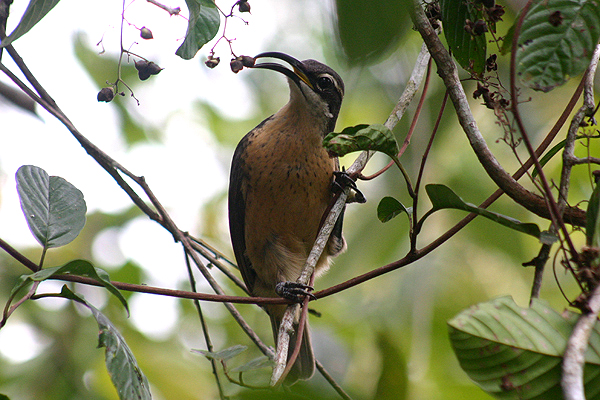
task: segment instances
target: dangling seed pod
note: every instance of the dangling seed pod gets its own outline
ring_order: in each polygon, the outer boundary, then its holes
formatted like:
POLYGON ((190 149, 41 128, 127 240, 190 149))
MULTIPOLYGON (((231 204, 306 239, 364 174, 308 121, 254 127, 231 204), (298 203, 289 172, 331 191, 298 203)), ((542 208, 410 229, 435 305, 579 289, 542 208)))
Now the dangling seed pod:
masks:
POLYGON ((140 34, 141 38, 148 40, 153 39, 153 35, 151 30, 145 27, 142 27, 140 31, 140 34))
POLYGON ((248 13, 252 10, 251 9, 250 5, 247 0, 240 0, 238 3, 238 9, 240 13, 248 13))
POLYGON ((152 75, 157 75, 162 69, 157 64, 153 62, 149 62, 145 60, 139 60, 135 62, 135 67, 138 71, 138 75, 139 79, 143 81, 147 79, 152 75))
POLYGON ((220 59, 219 57, 213 57, 212 53, 211 55, 209 55, 207 60, 205 61, 205 65, 209 68, 214 68, 219 65, 220 59))
POLYGON ((153 62, 149 62, 147 68, 150 75, 156 75, 160 73, 163 69, 157 64, 153 62))
POLYGON ((103 88, 98 92, 97 99, 100 102, 107 102, 107 103, 113 100, 114 96, 114 91, 113 87, 106 87, 104 88, 103 88))
POLYGON ((236 58, 235 58, 230 61, 230 67, 233 72, 237 74, 240 70, 241 71, 244 67, 243 63, 240 57, 236 58))

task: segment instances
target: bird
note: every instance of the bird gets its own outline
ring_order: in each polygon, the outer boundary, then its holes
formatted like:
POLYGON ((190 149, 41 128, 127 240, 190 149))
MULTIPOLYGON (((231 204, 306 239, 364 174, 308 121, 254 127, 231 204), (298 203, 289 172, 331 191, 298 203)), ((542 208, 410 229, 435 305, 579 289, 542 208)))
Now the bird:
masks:
MULTIPOLYGON (((289 101, 279 111, 267 118, 243 137, 235 149, 231 166, 228 199, 229 224, 233 250, 243 279, 251 295, 258 297, 284 297, 299 300, 310 294, 311 288, 296 283, 317 237, 323 216, 333 198, 336 189, 335 176, 340 167, 337 158, 323 147, 323 138, 334 130, 344 95, 344 84, 342 79, 333 69, 322 63, 311 59, 300 61, 289 55, 278 52, 265 52, 254 57, 254 61, 261 58, 271 58, 287 62, 292 69, 275 62, 253 63, 252 68, 260 68, 279 72, 287 77, 290 91, 289 101)), ((305 326, 299 354, 284 382, 288 386, 299 380, 310 379, 315 372, 315 361, 308 326, 305 326)), ((330 259, 344 251, 346 246, 342 233, 343 214, 341 215, 315 268, 315 277, 329 269, 330 259)), ((287 305, 263 305, 270 318, 276 344, 279 327, 287 305)), ((297 313, 287 359, 294 351, 299 320, 297 313)))

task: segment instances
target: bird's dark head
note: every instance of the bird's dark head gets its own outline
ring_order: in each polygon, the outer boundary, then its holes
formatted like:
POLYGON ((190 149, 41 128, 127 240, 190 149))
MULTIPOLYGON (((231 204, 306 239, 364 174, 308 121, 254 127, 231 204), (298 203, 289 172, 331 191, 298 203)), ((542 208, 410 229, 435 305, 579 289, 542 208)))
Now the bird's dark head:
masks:
MULTIPOLYGON (((328 124, 332 130, 340 110, 344 92, 344 84, 342 78, 332 69, 324 64, 312 59, 300 61, 286 54, 278 52, 264 52, 253 58, 275 58, 287 62, 293 68, 290 69, 283 65, 271 62, 254 64, 253 68, 260 68, 273 70, 281 73, 285 75, 297 86, 303 97, 310 107, 323 116, 328 120, 328 124)), ((292 87, 292 98, 295 93, 292 87)))

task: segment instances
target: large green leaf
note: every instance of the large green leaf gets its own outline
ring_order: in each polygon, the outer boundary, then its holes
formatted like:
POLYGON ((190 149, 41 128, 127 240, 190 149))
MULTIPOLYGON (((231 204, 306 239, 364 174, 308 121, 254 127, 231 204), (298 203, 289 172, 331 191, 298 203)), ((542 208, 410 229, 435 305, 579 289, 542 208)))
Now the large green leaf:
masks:
POLYGON ((446 40, 455 58, 461 66, 461 67, 470 72, 479 74, 484 72, 486 52, 486 34, 474 35, 465 30, 466 20, 475 21, 480 20, 480 16, 474 7, 474 2, 466 0, 440 0, 443 30, 446 40))
POLYGON ((411 5, 409 1, 403 0, 381 0, 375 1, 353 0, 336 0, 337 24, 338 39, 348 60, 352 64, 371 64, 378 61, 397 46, 401 37, 412 25, 407 11, 411 5))
MULTIPOLYGON (((462 369, 487 393, 499 399, 563 399, 560 385, 562 356, 568 339, 576 321, 576 315, 572 313, 567 320, 549 307, 543 301, 535 300, 530 308, 522 308, 516 305, 510 297, 505 297, 479 304, 464 311, 448 322, 451 343, 462 369)), ((600 399, 600 325, 596 324, 590 338, 586 354, 585 381, 586 396, 587 400, 600 399)))
POLYGON ((16 27, 0 44, 0 48, 3 48, 25 34, 47 14, 60 0, 31 0, 28 5, 28 6, 19 23, 16 27))
POLYGON ((546 232, 541 232, 537 224, 531 223, 523 223, 513 218, 489 211, 478 207, 471 203, 467 203, 449 188, 444 185, 438 184, 431 184, 426 186, 426 191, 432 203, 433 208, 429 213, 442 209, 457 209, 474 213, 517 231, 531 235, 539 239, 544 243, 552 243, 555 239, 555 237, 546 232))
POLYGON ((247 346, 241 345, 234 345, 234 346, 215 352, 199 349, 194 349, 191 351, 201 354, 207 358, 216 360, 221 361, 225 361, 230 359, 238 355, 247 350, 247 346))
POLYGON ((152 399, 149 383, 146 377, 142 372, 137 363, 135 357, 122 336, 107 317, 81 297, 74 293, 65 285, 61 291, 61 296, 76 301, 84 305, 91 311, 97 322, 99 327, 99 342, 98 347, 105 347, 105 361, 108 372, 121 400, 148 400, 152 399))
POLYGON ((185 0, 189 10, 189 20, 186 35, 184 41, 181 46, 177 49, 176 54, 182 58, 188 60, 193 58, 201 47, 214 38, 218 31, 220 24, 220 17, 219 12, 213 0, 185 0))
POLYGON ((341 133, 330 133, 324 139, 323 143, 326 149, 341 157, 352 152, 369 150, 382 152, 395 159, 399 151, 396 140, 390 129, 383 125, 379 124, 368 125, 362 124, 343 129, 341 133))
POLYGON ((534 89, 546 92, 563 83, 570 78, 583 72, 587 67, 591 59, 595 47, 600 37, 600 6, 596 0, 536 0, 531 7, 523 22, 517 44, 516 63, 517 72, 523 83, 534 89))
POLYGON ((19 168, 16 174, 17 188, 22 208, 31 231, 39 242, 46 248, 58 247, 68 244, 78 236, 85 224, 87 207, 82 193, 74 186, 62 178, 54 176, 49 176, 42 168, 26 165, 19 168))

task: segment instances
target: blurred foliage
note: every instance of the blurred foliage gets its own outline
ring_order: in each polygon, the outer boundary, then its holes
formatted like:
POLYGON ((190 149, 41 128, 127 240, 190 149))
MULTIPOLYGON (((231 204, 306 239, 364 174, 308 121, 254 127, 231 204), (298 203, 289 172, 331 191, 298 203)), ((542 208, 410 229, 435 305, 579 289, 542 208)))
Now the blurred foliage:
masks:
POLYGON ((366 2, 359 0, 335 0, 337 21, 336 25, 340 44, 344 51, 347 61, 353 64, 372 64, 377 62, 396 48, 402 36, 412 24, 408 12, 410 1, 386 0, 371 2, 366 2))
MULTIPOLYGON (((461 369, 450 347, 446 322, 470 305, 509 293, 520 306, 527 306, 533 270, 520 265, 536 256, 539 246, 537 240, 479 218, 425 259, 312 304, 322 317, 310 317, 317 358, 354 399, 446 399, 483 400, 491 398, 472 383, 461 369)), ((400 1, 369 2, 337 2, 337 26, 310 30, 306 25, 321 23, 311 19, 309 9, 317 6, 330 21, 334 19, 320 2, 287 2, 287 11, 278 17, 277 34, 266 40, 265 49, 309 54, 322 52, 324 61, 338 71, 346 80, 346 95, 336 130, 363 123, 383 123, 404 87, 421 44, 400 1), (286 37, 302 37, 302 48, 295 42, 282 41, 286 37), (334 48, 334 30, 342 47, 334 48)), ((27 302, 10 319, 7 329, 25 323, 39 340, 41 351, 27 362, 16 362, 0 357, 0 392, 20 400, 83 399, 94 400, 117 399, 104 365, 103 351, 97 348, 97 325, 88 313, 70 303, 51 306, 44 300, 27 302)), ((196 309, 190 300, 179 300, 176 328, 160 339, 142 332, 114 299, 107 299, 100 289, 69 284, 111 319, 131 348, 150 383, 154 399, 218 399, 210 362, 190 349, 206 349, 196 309)), ((317 281, 317 289, 325 288, 399 259, 406 254, 408 223, 404 216, 382 224, 377 217, 377 203, 388 195, 410 205, 401 174, 393 169, 376 180, 358 184, 369 201, 363 205, 349 205, 344 226, 349 250, 335 260, 330 272, 317 281)), ((469 147, 449 104, 430 155, 423 182, 448 185, 467 202, 478 204, 496 190, 469 147)), ((288 93, 285 80, 265 73, 248 73, 239 79, 252 92, 252 114, 238 118, 229 116, 209 101, 199 98, 192 107, 212 137, 207 142, 227 166, 239 138, 282 105, 288 93)), ((108 269, 112 280, 143 284, 149 277, 145 267, 130 259, 109 268, 93 258, 92 245, 99 234, 109 229, 120 231, 141 213, 133 207, 113 214, 90 213, 83 232, 71 245, 48 252, 45 265, 57 266, 76 258, 91 259, 95 266, 108 269)), ((523 98, 531 96, 531 101, 522 105, 527 127, 534 136, 544 134, 576 86, 576 81, 543 96, 524 90, 523 98)), ((402 161, 411 176, 415 177, 444 93, 433 69, 431 86, 415 133, 402 161)), ((247 390, 228 383, 220 371, 226 394, 233 399, 334 399, 339 398, 318 373, 311 381, 298 383, 290 393, 247 390)), ((112 103, 124 141, 131 150, 148 141, 161 142, 159 127, 143 121, 129 106, 135 101, 126 96, 112 103)), ((250 341, 220 304, 204 303, 202 307, 216 351, 238 344, 252 346, 250 341)), ((76 36, 73 46, 80 65, 100 88, 117 78, 118 59, 93 52, 76 36)), ((490 146, 510 172, 518 167, 511 149, 500 139, 504 135, 492 111, 474 99, 471 107, 490 146)), ((225 192, 203 205, 200 232, 218 243, 229 243, 226 230, 225 192)), ((426 220, 418 247, 426 245, 463 217, 463 212, 449 210, 436 213, 426 220)), ((5 299, 20 275, 29 272, 0 251, 0 298, 5 299)), ((267 316, 258 306, 242 305, 237 309, 268 344, 272 335, 267 316)), ((489 209, 546 228, 548 224, 503 197, 489 209)), ((580 165, 574 172, 570 200, 574 203, 591 195, 588 170, 580 165)), ((566 307, 550 267, 546 271, 542 295, 556 310, 566 307)), ((393 131, 399 143, 404 140, 415 105, 393 131)), ((252 347, 231 361, 231 368, 245 363, 261 355, 252 347)), ((560 271, 557 276, 568 296, 577 293, 572 281, 560 271)), ((134 66, 123 64, 120 77, 129 83, 137 80, 134 66)), ((364 174, 374 172, 389 161, 379 154, 371 161, 364 174)), ((548 175, 555 180, 560 172, 559 156, 547 163, 548 175)), ((166 164, 165 180, 173 174, 191 173, 166 164)), ((229 293, 240 294, 240 290, 215 273, 229 293)), ((185 270, 185 265, 179 258, 163 268, 185 270)), ((40 249, 21 249, 32 260, 39 259, 40 249)), ((423 192, 420 215, 431 207, 423 192)), ((501 34, 508 29, 510 16, 497 26, 501 34)), ((507 56, 499 58, 500 69, 507 69, 507 56)), ((466 93, 475 91, 475 83, 465 82, 466 93)), ((352 154, 341 161, 348 166, 353 160, 352 154)), ((124 293, 128 300, 143 295, 124 293)), ((201 291, 209 291, 198 276, 201 291)), ((231 254, 230 248, 222 244, 224 254, 231 254)), ((578 156, 587 151, 579 145, 578 156)), ((590 151, 599 157, 597 146, 590 151)))

